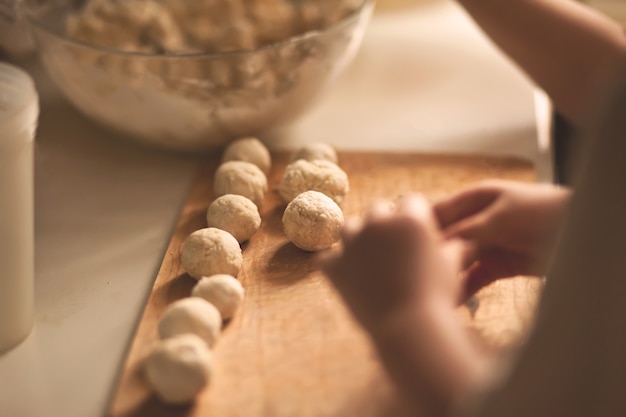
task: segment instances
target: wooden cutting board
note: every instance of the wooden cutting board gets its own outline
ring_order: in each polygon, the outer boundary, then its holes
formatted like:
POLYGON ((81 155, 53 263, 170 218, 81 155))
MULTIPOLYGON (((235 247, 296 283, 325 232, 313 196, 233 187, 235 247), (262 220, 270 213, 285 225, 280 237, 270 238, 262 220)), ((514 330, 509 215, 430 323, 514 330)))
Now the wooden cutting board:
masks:
MULTIPOLYGON (((193 231, 206 226, 205 211, 214 197, 212 193, 213 174, 218 166, 218 157, 208 160, 198 173, 182 211, 120 374, 108 413, 115 417, 139 416, 292 417, 332 416, 379 417, 402 414, 403 405, 396 397, 365 334, 357 327, 340 300, 321 272, 315 269, 311 255, 292 246, 282 233, 281 217, 284 207, 277 194, 276 189, 289 158, 287 153, 275 153, 273 169, 268 178, 270 188, 262 211, 263 227, 243 246, 244 264, 238 277, 246 290, 246 298, 238 314, 228 323, 215 349, 216 369, 211 385, 189 406, 170 406, 162 404, 145 385, 141 371, 141 362, 157 339, 156 325, 161 312, 169 303, 189 295, 196 281, 185 274, 179 261, 180 251, 185 238, 193 231)), ((528 181, 536 181, 534 165, 520 159, 470 156, 363 153, 340 153, 340 165, 349 175, 351 190, 343 206, 345 215, 360 215, 376 197, 393 198, 405 192, 419 190, 434 201, 473 182, 489 178, 500 178, 528 181)), ((532 319, 535 303, 541 288, 541 280, 529 277, 520 277, 495 283, 481 291, 469 305, 458 308, 461 316, 486 348, 507 349, 519 344, 532 319)))

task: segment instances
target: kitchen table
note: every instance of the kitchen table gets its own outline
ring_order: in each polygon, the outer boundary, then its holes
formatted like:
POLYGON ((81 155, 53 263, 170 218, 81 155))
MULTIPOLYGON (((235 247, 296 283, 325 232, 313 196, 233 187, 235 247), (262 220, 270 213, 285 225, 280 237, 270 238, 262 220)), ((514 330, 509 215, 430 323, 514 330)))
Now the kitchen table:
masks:
MULTIPOLYGON (((202 158, 198 155, 179 155, 149 149, 127 142, 84 118, 65 101, 35 62, 21 62, 35 77, 41 97, 41 112, 36 151, 36 323, 31 336, 18 347, 0 357, 0 417, 87 417, 104 415, 119 371, 192 178, 202 158)), ((535 161, 540 180, 551 181, 551 162, 549 137, 550 105, 517 68, 494 47, 456 4, 446 0, 429 0, 396 10, 376 12, 356 60, 303 118, 273 138, 273 148, 295 147, 309 141, 328 141, 342 150, 434 151, 516 155, 535 161)))

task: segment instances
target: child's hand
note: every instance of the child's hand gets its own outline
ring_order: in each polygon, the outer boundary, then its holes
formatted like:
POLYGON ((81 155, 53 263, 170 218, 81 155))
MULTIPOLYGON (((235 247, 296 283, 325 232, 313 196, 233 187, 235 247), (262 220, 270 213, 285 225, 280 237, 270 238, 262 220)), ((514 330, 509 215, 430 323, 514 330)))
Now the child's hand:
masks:
POLYGON ((435 205, 435 209, 442 229, 447 237, 466 239, 475 245, 473 253, 466 261, 466 265, 470 265, 467 272, 466 295, 470 295, 485 285, 496 279, 518 275, 544 275, 551 249, 556 239, 561 219, 564 215, 570 192, 565 189, 550 185, 529 184, 510 181, 489 181, 471 187, 435 205))
POLYGON ((462 248, 461 242, 443 238, 430 204, 420 194, 402 197, 395 206, 389 201, 381 201, 374 204, 361 222, 347 223, 342 236, 344 245, 343 253, 322 258, 322 267, 339 291, 357 319, 369 333, 388 374, 415 405, 420 415, 447 415, 456 400, 470 391, 482 386, 490 364, 477 349, 459 319, 456 309, 461 287, 458 276, 461 268, 462 248))
POLYGON ((323 261, 322 267, 340 292, 358 320, 369 330, 375 332, 377 327, 391 317, 414 307, 437 300, 454 305, 459 295, 460 286, 457 278, 462 259, 460 241, 445 240, 441 234, 436 219, 429 203, 420 194, 402 197, 395 205, 390 201, 379 201, 373 204, 362 221, 347 222, 342 235, 344 247, 342 254, 323 261))

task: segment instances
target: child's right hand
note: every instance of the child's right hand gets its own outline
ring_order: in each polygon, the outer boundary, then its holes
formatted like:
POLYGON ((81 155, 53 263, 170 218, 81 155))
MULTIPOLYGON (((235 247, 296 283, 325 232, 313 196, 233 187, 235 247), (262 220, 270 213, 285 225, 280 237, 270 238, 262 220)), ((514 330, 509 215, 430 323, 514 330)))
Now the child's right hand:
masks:
POLYGON ((541 185, 499 180, 480 183, 435 204, 435 211, 444 234, 449 238, 463 238, 473 245, 474 250, 470 251, 466 262, 467 268, 466 296, 470 295, 485 285, 497 279, 519 275, 544 275, 547 265, 570 194, 569 190, 551 185, 541 185))
POLYGON ((443 239, 431 206, 423 195, 411 194, 400 198, 395 204, 387 200, 375 201, 362 219, 348 221, 342 230, 343 251, 339 253, 328 252, 319 256, 321 266, 344 298, 357 319, 371 332, 376 333, 376 328, 407 311, 424 305, 442 301, 454 307, 459 296, 458 276, 462 251, 461 241, 443 239))
POLYGON ((342 231, 343 250, 322 252, 318 255, 320 266, 337 289, 355 317, 369 334, 389 375, 415 405, 421 415, 447 415, 457 398, 482 385, 490 365, 488 360, 476 346, 460 319, 457 310, 460 286, 458 279, 463 249, 462 242, 452 239, 445 240, 441 233, 431 205, 423 195, 408 194, 394 202, 383 200, 373 203, 361 219, 347 222, 342 231))

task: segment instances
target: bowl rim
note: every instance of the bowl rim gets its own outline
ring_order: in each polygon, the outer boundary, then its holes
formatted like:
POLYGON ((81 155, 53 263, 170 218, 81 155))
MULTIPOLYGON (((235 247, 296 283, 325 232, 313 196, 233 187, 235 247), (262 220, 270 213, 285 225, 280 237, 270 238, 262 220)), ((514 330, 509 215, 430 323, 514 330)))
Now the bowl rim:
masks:
POLYGON ((213 58, 251 54, 255 53, 279 48, 291 44, 297 44, 311 39, 316 38, 341 29, 359 18, 363 13, 373 9, 376 0, 362 0, 359 6, 342 19, 322 29, 311 30, 279 41, 263 45, 257 48, 249 49, 240 49, 217 52, 161 53, 151 53, 131 51, 126 51, 116 48, 106 47, 83 41, 70 37, 44 24, 27 5, 28 1, 24 0, 20 2, 22 5, 22 16, 27 20, 29 24, 63 41, 68 42, 80 47, 91 49, 116 55, 143 58, 171 59, 190 58, 213 58))

